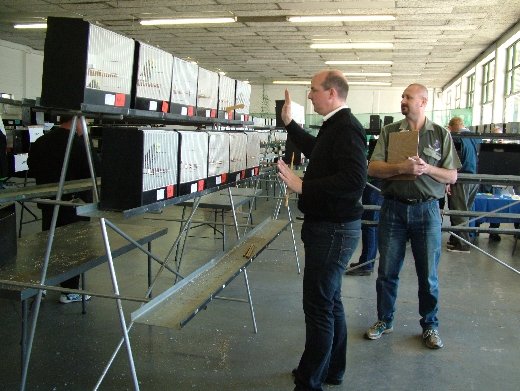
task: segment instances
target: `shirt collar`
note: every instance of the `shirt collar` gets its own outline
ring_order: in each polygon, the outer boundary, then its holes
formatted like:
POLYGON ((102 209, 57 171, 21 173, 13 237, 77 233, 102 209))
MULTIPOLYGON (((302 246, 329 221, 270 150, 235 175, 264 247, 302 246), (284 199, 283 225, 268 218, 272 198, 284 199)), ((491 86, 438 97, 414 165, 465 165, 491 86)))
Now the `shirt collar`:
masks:
MULTIPOLYGON (((406 118, 404 118, 401 122, 399 129, 400 131, 410 130, 408 122, 406 118)), ((424 126, 421 130, 425 129, 426 130, 433 130, 433 122, 427 118, 424 126)))
POLYGON ((336 113, 341 110, 349 107, 346 105, 344 105, 334 110, 323 117, 323 121, 325 121, 329 119, 331 117, 336 113))

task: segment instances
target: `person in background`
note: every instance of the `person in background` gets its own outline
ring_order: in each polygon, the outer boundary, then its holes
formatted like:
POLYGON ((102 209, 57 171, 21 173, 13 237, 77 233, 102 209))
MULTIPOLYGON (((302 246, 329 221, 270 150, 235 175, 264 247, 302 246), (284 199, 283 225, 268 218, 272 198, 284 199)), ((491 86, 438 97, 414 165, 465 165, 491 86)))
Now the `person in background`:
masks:
MULTIPOLYGON (((7 164, 7 140, 6 135, 4 132, 4 127, 0 125, 0 190, 5 188, 4 186, 4 182, 7 178, 7 171, 8 173, 7 164)), ((0 121, 2 120, 0 117, 0 121)))
MULTIPOLYGON (((456 116, 451 119, 449 123, 449 127, 454 143, 459 144, 460 148, 459 156, 462 166, 459 172, 464 173, 476 174, 477 170, 478 153, 479 145, 482 141, 481 139, 465 137, 457 137, 458 135, 472 133, 470 130, 465 127, 462 118, 456 116)), ((448 198, 448 206, 450 210, 471 211, 477 194, 479 189, 479 184, 470 183, 456 183, 447 185, 446 190, 448 198)), ((470 253, 470 245, 456 237, 451 235, 447 244, 447 249, 449 252, 470 253)), ((457 216, 450 216, 451 226, 468 226, 469 217, 457 216)), ((456 234, 466 241, 470 241, 470 232, 459 232, 456 234)))
POLYGON ((315 112, 324 116, 324 121, 316 138, 304 130, 291 118, 289 90, 285 90, 285 101, 281 116, 291 140, 309 161, 303 180, 296 176, 280 158, 277 163, 280 178, 290 190, 298 194, 298 208, 304 215, 301 236, 305 251, 305 264, 303 280, 303 308, 305 316, 306 333, 305 348, 297 368, 293 370, 295 390, 323 390, 322 384, 341 384, 346 368, 347 338, 347 325, 341 297, 342 276, 359 241, 363 208, 360 201, 367 178, 366 135, 363 127, 346 106, 346 100, 349 88, 346 78, 340 70, 323 70, 312 78, 308 98, 312 101, 315 112))
POLYGON ((393 325, 399 278, 399 274, 403 265, 408 239, 410 240, 418 281, 419 312, 423 338, 427 347, 433 349, 442 348, 443 344, 438 331, 439 284, 437 270, 441 254, 441 216, 438 199, 445 195, 445 184, 456 183, 457 171, 461 165, 449 133, 445 128, 430 121, 425 115, 425 110, 428 100, 428 91, 422 84, 411 84, 402 92, 401 111, 405 118, 401 121, 383 127, 368 167, 369 176, 383 179, 382 192, 384 198, 379 215, 378 238, 380 257, 376 283, 378 320, 365 333, 365 338, 374 340, 393 331, 393 325), (387 163, 389 133, 406 131, 417 132, 418 142, 418 156, 411 156, 396 164, 387 163), (393 176, 404 174, 416 176, 414 180, 392 180, 393 176))
MULTIPOLYGON (((492 194, 502 194, 502 188, 495 188, 492 186, 483 187, 481 192, 487 193, 488 192, 492 194)), ((501 241, 501 237, 500 234, 494 233, 490 233, 489 235, 489 239, 493 241, 501 241)), ((503 128, 499 126, 495 126, 491 133, 498 134, 503 133, 503 128)), ((490 223, 489 224, 489 228, 500 228, 500 223, 492 222, 490 223)), ((501 144, 505 141, 502 139, 494 139, 493 138, 492 143, 497 143, 501 144)))
MULTIPOLYGON (((73 124, 73 116, 60 116, 60 126, 53 129, 37 139, 30 147, 27 163, 29 167, 29 176, 35 179, 36 185, 59 182, 64 161, 68 140, 73 124)), ((82 121, 78 118, 76 122, 76 132, 71 149, 66 177, 66 181, 91 178, 87 157, 87 152, 83 138, 83 130, 82 121)), ((62 226, 84 220, 89 220, 89 218, 78 216, 74 207, 60 206, 56 227, 62 226)), ((53 216, 54 205, 46 204, 37 204, 42 213, 42 231, 50 230, 53 216)), ((62 195, 62 200, 69 201, 76 199, 86 202, 92 202, 92 192, 88 190, 83 192, 66 194, 62 195)), ((75 293, 61 293, 60 302, 65 304, 82 300, 82 295, 75 293)), ((79 289, 80 276, 78 275, 61 283, 62 288, 79 289)), ((101 162, 99 156, 93 152, 92 157, 95 172, 101 173, 101 162)), ((91 296, 85 295, 86 300, 91 296)))
MULTIPOLYGON (((361 231, 362 245, 362 250, 359 259, 357 263, 351 263, 350 267, 345 273, 346 275, 353 276, 369 276, 373 271, 378 251, 377 232, 377 225, 373 226, 369 225, 362 225, 361 231), (375 261, 370 263, 366 264, 369 261, 375 261), (364 264, 364 266, 358 266, 364 264)), ((381 180, 368 178, 368 182, 364 189, 362 197, 362 205, 372 205, 381 206, 383 199, 380 192, 381 184, 381 180)), ((365 209, 362 216, 362 220, 378 222, 379 218, 379 211, 375 210, 367 210, 365 209)))

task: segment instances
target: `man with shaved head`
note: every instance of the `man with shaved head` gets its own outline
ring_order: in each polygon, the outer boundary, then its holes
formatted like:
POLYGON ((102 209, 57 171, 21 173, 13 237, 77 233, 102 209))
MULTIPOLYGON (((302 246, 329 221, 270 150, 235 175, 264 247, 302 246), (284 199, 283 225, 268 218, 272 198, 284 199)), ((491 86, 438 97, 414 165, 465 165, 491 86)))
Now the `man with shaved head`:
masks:
POLYGON ((358 243, 361 232, 361 217, 363 210, 361 199, 367 176, 366 149, 366 135, 362 126, 346 105, 349 86, 345 77, 339 70, 326 70, 318 73, 312 79, 308 97, 312 102, 317 113, 324 116, 324 122, 316 138, 304 130, 291 119, 289 91, 285 91, 285 104, 282 110, 282 118, 290 138, 309 160, 303 180, 296 176, 282 160, 278 160, 279 176, 293 192, 298 194, 298 207, 304 215, 301 236, 305 251, 305 264, 303 282, 303 307, 305 316, 306 332, 305 348, 297 368, 293 370, 296 391, 311 390, 323 391, 322 384, 341 384, 346 369, 347 327, 341 296, 342 276, 358 243))
POLYGON ((381 191, 384 198, 381 208, 378 230, 378 240, 380 255, 378 275, 376 282, 378 320, 364 333, 367 339, 377 339, 393 330, 393 324, 399 277, 405 256, 408 238, 410 240, 419 286, 418 292, 420 321, 422 336, 428 348, 435 349, 444 347, 437 329, 439 324, 437 316, 439 291, 437 270, 441 253, 441 217, 438 200, 444 197, 446 184, 454 184, 457 179, 457 171, 461 165, 448 130, 430 121, 425 115, 425 110, 428 100, 428 92, 425 86, 418 84, 411 84, 402 92, 401 111, 405 119, 383 127, 368 167, 369 176, 383 179, 381 191), (395 132, 416 132, 418 140, 418 150, 415 156, 404 157, 401 162, 394 164, 388 163, 389 134, 395 132), (396 180, 395 176, 406 174, 416 178, 412 180, 396 180))

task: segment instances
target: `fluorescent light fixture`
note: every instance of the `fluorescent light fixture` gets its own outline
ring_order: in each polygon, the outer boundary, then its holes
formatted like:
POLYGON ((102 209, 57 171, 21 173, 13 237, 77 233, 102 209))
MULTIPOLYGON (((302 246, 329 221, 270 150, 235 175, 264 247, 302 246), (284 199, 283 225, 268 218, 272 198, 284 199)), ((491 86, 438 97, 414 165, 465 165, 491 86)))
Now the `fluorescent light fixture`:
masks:
POLYGON ((45 29, 47 28, 47 24, 45 23, 31 23, 29 24, 16 24, 15 23, 14 28, 21 29, 45 29))
POLYGON ((271 83, 276 84, 293 84, 306 85, 310 85, 311 83, 311 81, 309 80, 305 81, 274 81, 271 83))
POLYGON ((394 61, 326 61, 325 64, 330 65, 392 65, 394 61))
POLYGON ((393 84, 390 82, 368 82, 370 81, 362 82, 350 82, 349 80, 348 84, 351 85, 357 85, 376 86, 390 86, 393 84))
POLYGON ((384 43, 367 42, 363 43, 346 43, 312 44, 311 43, 310 48, 315 49, 392 49, 394 45, 391 43, 384 43))
POLYGON ((391 73, 387 72, 374 73, 364 72, 346 72, 342 73, 346 76, 359 77, 391 77, 391 73))
POLYGON ((333 22, 337 21, 342 22, 355 22, 378 21, 391 21, 395 20, 395 16, 391 15, 324 15, 320 16, 291 16, 286 18, 290 22, 302 23, 311 22, 333 22))
POLYGON ((198 24, 204 24, 227 23, 231 23, 236 22, 236 18, 228 17, 224 18, 197 18, 175 19, 158 19, 140 20, 140 24, 145 25, 175 25, 198 24))

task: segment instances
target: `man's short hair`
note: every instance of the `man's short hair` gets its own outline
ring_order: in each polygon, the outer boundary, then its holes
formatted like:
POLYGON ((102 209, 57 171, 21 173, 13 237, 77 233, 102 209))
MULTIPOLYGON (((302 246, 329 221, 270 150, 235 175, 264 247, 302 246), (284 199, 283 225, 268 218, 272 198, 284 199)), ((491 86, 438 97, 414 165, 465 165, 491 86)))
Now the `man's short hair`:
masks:
POLYGON ((72 121, 73 117, 74 116, 68 115, 60 115, 59 122, 59 124, 63 124, 72 121))
POLYGON ((325 90, 329 90, 331 88, 335 88, 338 93, 339 99, 346 100, 348 95, 349 89, 348 83, 346 79, 343 75, 333 71, 329 71, 326 75, 324 80, 322 86, 325 90))
POLYGON ((463 127, 464 125, 464 123, 461 117, 455 116, 457 117, 453 117, 449 122, 449 125, 450 127, 457 126, 459 125, 463 127))

